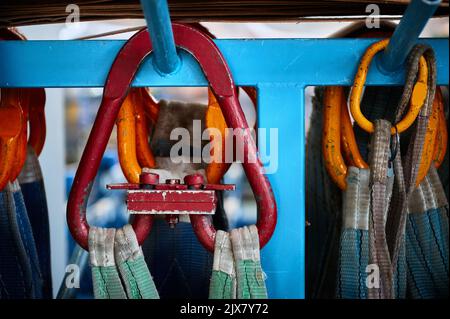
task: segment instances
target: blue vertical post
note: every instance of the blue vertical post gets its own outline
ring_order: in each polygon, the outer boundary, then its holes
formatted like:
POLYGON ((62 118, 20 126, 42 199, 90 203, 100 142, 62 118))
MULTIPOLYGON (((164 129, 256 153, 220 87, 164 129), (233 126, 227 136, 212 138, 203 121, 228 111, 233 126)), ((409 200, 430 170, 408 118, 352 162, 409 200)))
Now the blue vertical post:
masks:
POLYGON ((440 4, 441 0, 412 0, 408 6, 399 24, 393 34, 387 48, 381 58, 379 65, 383 71, 388 72, 394 71, 400 68, 404 63, 413 46, 417 43, 418 38, 425 26, 427 22, 433 15, 440 4))
POLYGON ((150 35, 153 48, 154 60, 155 65, 158 71, 164 74, 169 74, 174 72, 178 67, 180 63, 176 50, 167 1, 168 0, 141 0, 141 4, 147 24, 150 35))
POLYGON ((287 298, 292 299, 305 298, 305 139, 304 116, 304 87, 300 85, 280 85, 264 83, 258 85, 258 127, 266 129, 266 141, 262 140, 262 131, 258 135, 259 151, 276 199, 278 219, 275 231, 271 239, 261 252, 261 258, 263 269, 267 276, 266 284, 269 298, 287 298), (269 140, 270 128, 277 130, 278 140, 269 140), (270 162, 266 160, 261 153, 270 154, 270 162), (269 147, 263 147, 270 143, 269 147), (277 110, 273 109, 276 104, 277 110))

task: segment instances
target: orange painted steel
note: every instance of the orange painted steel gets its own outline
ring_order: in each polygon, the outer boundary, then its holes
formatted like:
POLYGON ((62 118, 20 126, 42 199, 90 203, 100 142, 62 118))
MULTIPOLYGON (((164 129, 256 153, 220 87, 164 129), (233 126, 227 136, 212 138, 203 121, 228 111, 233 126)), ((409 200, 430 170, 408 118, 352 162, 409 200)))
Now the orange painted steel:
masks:
MULTIPOLYGON (((344 92, 343 87, 326 87, 324 97, 324 124, 322 146, 326 168, 333 181, 344 191, 346 187, 345 177, 347 172, 347 165, 354 166, 360 168, 369 168, 368 164, 364 161, 358 149, 356 142, 344 92)), ((437 167, 441 164, 445 156, 447 146, 448 136, 444 111, 442 95, 438 87, 432 109, 432 113, 427 124, 427 130, 415 185, 419 185, 425 177, 432 163, 437 167)))
POLYGON ((416 187, 420 184, 426 176, 430 167, 433 162, 436 146, 435 142, 439 128, 439 117, 440 109, 442 106, 442 101, 436 96, 433 102, 432 109, 427 125, 427 129, 425 134, 425 138, 423 146, 422 151, 419 167, 416 180, 416 187))
POLYGON ((154 126, 156 122, 157 116, 154 120, 150 115, 150 120, 147 116, 145 110, 146 107, 152 109, 153 111, 157 109, 159 112, 159 108, 157 104, 149 94, 145 88, 140 88, 138 89, 132 89, 129 94, 133 95, 134 108, 136 128, 136 154, 139 165, 142 167, 152 168, 156 166, 154 157, 149 145, 149 121, 154 126))
POLYGON ((220 134, 221 139, 219 139, 217 135, 211 134, 211 163, 209 163, 206 169, 206 175, 208 183, 214 184, 218 184, 231 165, 225 161, 226 157, 225 141, 227 137, 227 125, 219 104, 212 91, 208 89, 208 107, 205 116, 205 124, 207 129, 210 129, 210 133, 213 133, 213 129, 220 134))
POLYGON ((18 140, 23 130, 22 128, 24 120, 23 112, 20 106, 19 96, 20 92, 19 89, 1 89, 0 111, 6 109, 9 116, 9 122, 8 129, 3 130, 3 126, 0 130, 0 191, 4 188, 9 181, 13 181, 12 176, 12 172, 14 172, 17 166, 18 162, 17 152, 18 140))
POLYGON ((444 160, 446 153, 448 145, 448 137, 447 122, 445 117, 445 113, 443 99, 441 89, 437 88, 435 97, 438 101, 439 105, 439 127, 435 143, 435 148, 433 156, 434 166, 438 169, 444 160))
MULTIPOLYGON (((389 43, 389 39, 384 39, 369 46, 362 58, 361 58, 351 91, 350 100, 350 107, 351 113, 356 123, 364 130, 369 133, 373 133, 374 129, 374 125, 362 113, 360 107, 360 103, 365 81, 367 76, 370 64, 375 54, 385 49, 389 43)), ((427 64, 424 57, 421 57, 419 63, 419 72, 418 79, 415 83, 410 101, 410 106, 406 114, 400 122, 395 124, 391 131, 392 135, 403 132, 409 128, 414 122, 418 115, 422 106, 423 106, 427 95, 427 85, 428 71, 427 64)))
POLYGON ((123 172, 129 183, 139 183, 139 177, 142 171, 141 167, 138 161, 136 153, 136 125, 134 101, 137 89, 131 88, 122 105, 116 120, 117 130, 117 145, 119 161, 123 172))
POLYGON ((340 121, 341 129, 341 145, 346 162, 351 166, 362 168, 367 168, 369 167, 360 154, 354 133, 348 109, 347 102, 344 92, 342 87, 339 88, 342 90, 340 121))
POLYGON ((343 95, 343 91, 341 87, 331 86, 325 89, 324 98, 322 149, 326 169, 332 180, 342 189, 346 189, 346 184, 347 166, 344 161, 341 151, 341 127, 340 123, 341 113, 341 103, 344 98, 343 95))

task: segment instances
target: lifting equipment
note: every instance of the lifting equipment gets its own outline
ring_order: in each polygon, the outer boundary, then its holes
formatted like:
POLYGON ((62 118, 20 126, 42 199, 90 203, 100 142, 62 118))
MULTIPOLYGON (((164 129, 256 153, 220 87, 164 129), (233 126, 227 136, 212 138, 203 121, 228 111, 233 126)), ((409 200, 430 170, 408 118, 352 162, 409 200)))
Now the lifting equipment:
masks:
MULTIPOLYGON (((89 226, 86 220, 86 207, 89 193, 108 139, 124 101, 131 86, 179 86, 185 84, 203 86, 210 84, 213 96, 221 108, 227 126, 243 128, 248 127, 238 103, 234 83, 243 87, 255 86, 258 90, 258 124, 262 127, 279 127, 281 137, 279 152, 284 156, 280 159, 278 171, 268 178, 263 175, 261 163, 245 163, 244 167, 257 201, 259 210, 258 231, 261 249, 273 237, 263 254, 270 297, 304 298, 304 194, 304 125, 304 88, 310 85, 349 85, 355 54, 359 55, 373 40, 361 39, 357 41, 351 39, 327 40, 218 40, 214 42, 193 27, 174 23, 172 28, 163 23, 170 21, 166 1, 142 1, 151 33, 142 30, 119 50, 121 42, 76 41, 58 42, 36 41, 19 46, 15 41, 0 41, 0 49, 10 52, 0 63, 2 95, 0 115, 7 114, 12 121, 2 121, 0 165, 3 174, 4 157, 5 145, 22 136, 21 145, 23 151, 26 110, 19 108, 18 98, 12 103, 2 97, 9 95, 8 90, 26 87, 71 87, 105 86, 103 100, 78 170, 68 203, 67 219, 73 236, 84 249, 88 247, 89 226), (144 71, 135 78, 138 67, 153 49, 155 66, 145 63, 144 71), (162 7, 166 18, 151 19, 151 12, 159 12, 162 7), (70 63, 63 63, 76 58, 80 63, 76 68, 70 63), (114 59, 113 65, 105 82, 104 75, 114 59), (267 112, 273 108, 275 102, 279 107, 279 112, 267 112), (276 232, 275 228, 277 208, 280 212, 276 232), (59 66, 53 63, 56 58, 63 62, 59 66), (233 72, 232 80, 225 58, 233 72), (278 264, 280 256, 285 261, 283 265, 278 264), (302 53, 305 49, 309 53, 307 59, 302 53), (28 54, 30 59, 19 59, 28 54), (280 59, 273 59, 275 53, 280 59), (270 185, 274 186, 275 196, 270 185)), ((380 59, 373 67, 367 79, 367 85, 399 85, 402 81, 399 72, 425 24, 435 11, 440 1, 413 0, 409 6, 380 59)), ((151 167, 153 163, 149 154, 145 152, 148 135, 143 121, 156 122, 158 109, 143 89, 139 89, 145 112, 135 107, 137 163, 140 167, 151 167)), ((339 174, 346 175, 343 165, 365 166, 363 159, 358 157, 357 149, 353 143, 347 112, 342 112, 344 103, 342 95, 339 102, 341 134, 335 143, 343 143, 342 151, 347 158, 340 160, 339 174)), ((448 42, 437 39, 419 41, 429 43, 436 53, 438 64, 437 84, 448 84, 448 42)), ((192 224, 203 245, 210 251, 214 248, 215 231, 208 215, 191 215, 192 224)), ((439 119, 435 133, 436 146, 432 149, 434 165, 438 166, 444 157, 448 139, 442 118, 443 109, 438 102, 439 119)), ((152 216, 139 214, 134 217, 134 229, 140 244, 151 230, 152 216)), ((43 122, 33 120, 33 106, 30 105, 28 117, 31 132, 28 140, 38 154, 43 147, 33 136, 33 123, 43 122)), ((256 145, 249 136, 243 136, 248 151, 256 153, 256 145)), ((0 181, 9 180, 15 168, 10 168, 0 181)), ((133 184, 140 184, 141 173, 133 176, 133 184)), ((221 176, 226 169, 220 166, 213 176, 221 176)), ((371 126, 361 117, 357 120, 370 130, 371 126)), ((217 184, 221 178, 215 177, 210 183, 217 184)), ((156 177, 144 173, 143 179, 156 177)), ((417 94, 423 89, 423 84, 418 85, 417 94)), ((40 108, 35 114, 42 117, 43 113, 40 108)))
MULTIPOLYGON (((86 205, 91 185, 94 178, 113 126, 127 93, 130 84, 141 62, 152 50, 151 44, 148 40, 148 34, 147 30, 142 30, 130 39, 120 52, 111 69, 105 86, 103 99, 76 174, 68 202, 67 219, 73 237, 86 250, 88 246, 87 242, 89 227, 86 220, 86 205), (123 55, 127 57, 126 61, 122 60, 123 55)), ((192 27, 175 23, 172 25, 176 44, 191 53, 199 62, 221 107, 227 124, 233 128, 242 128, 244 133, 239 137, 243 139, 244 151, 248 154, 256 154, 256 145, 247 131, 248 127, 239 103, 232 78, 220 52, 209 37, 192 27)), ((258 161, 243 163, 244 169, 257 200, 259 216, 257 225, 261 248, 265 245, 270 238, 274 230, 276 222, 276 205, 270 184, 263 174, 262 164, 258 161)), ((204 215, 190 215, 191 223, 200 242, 211 252, 214 248, 215 230, 209 217, 204 215)), ((143 242, 151 228, 152 215, 136 215, 133 224, 139 243, 143 242)))

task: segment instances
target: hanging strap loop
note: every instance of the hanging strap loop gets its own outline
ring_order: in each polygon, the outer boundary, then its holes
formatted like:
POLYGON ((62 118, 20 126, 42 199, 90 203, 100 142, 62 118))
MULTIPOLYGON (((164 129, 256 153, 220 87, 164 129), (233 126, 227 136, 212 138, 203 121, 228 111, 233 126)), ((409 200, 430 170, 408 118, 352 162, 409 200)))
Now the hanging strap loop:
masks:
POLYGON ((388 165, 390 154, 390 142, 391 124, 385 120, 375 120, 375 130, 371 142, 371 150, 369 154, 369 161, 371 169, 370 182, 370 194, 371 206, 369 220, 369 264, 373 264, 379 266, 380 279, 379 288, 374 287, 369 289, 368 294, 369 298, 374 298, 389 299, 393 298, 393 274, 391 266, 391 260, 387 243, 385 230, 390 193, 388 189, 389 179, 392 179, 392 172, 388 172, 388 165))
POLYGON ((404 238, 408 208, 408 203, 411 197, 413 191, 424 179, 432 163, 432 156, 433 152, 436 126, 435 120, 438 119, 437 108, 439 102, 435 100, 436 78, 436 69, 434 53, 430 47, 423 45, 416 45, 413 49, 408 59, 409 72, 408 72, 406 88, 397 108, 396 120, 401 117, 407 103, 407 99, 408 91, 411 92, 415 74, 417 74, 419 59, 425 58, 429 70, 427 78, 427 86, 428 88, 424 105, 421 110, 411 135, 406 155, 402 157, 399 151, 394 160, 394 164, 396 187, 393 194, 389 215, 387 234, 389 248, 392 258, 392 264, 395 269, 401 251, 404 238), (431 137, 426 138, 429 133, 431 137))
POLYGON ((141 247, 139 247, 135 234, 131 225, 126 225, 120 229, 91 227, 89 233, 89 249, 94 291, 94 295, 96 299, 158 299, 159 296, 154 283, 144 259, 141 247))
POLYGON ((265 284, 265 276, 261 267, 258 229, 255 225, 251 225, 232 230, 230 233, 218 231, 216 237, 215 245, 213 269, 210 286, 210 299, 224 299, 228 298, 247 299, 267 299, 267 292, 265 284))

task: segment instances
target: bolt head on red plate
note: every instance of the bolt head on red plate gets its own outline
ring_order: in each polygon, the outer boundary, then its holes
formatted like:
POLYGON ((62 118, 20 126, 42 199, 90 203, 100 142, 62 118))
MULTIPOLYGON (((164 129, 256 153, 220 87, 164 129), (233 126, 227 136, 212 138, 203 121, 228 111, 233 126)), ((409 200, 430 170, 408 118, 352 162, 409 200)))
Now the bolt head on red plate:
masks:
POLYGON ((204 179, 202 175, 198 174, 192 174, 184 177, 184 183, 189 186, 197 187, 202 185, 203 183, 204 185, 204 179))
POLYGON ((140 174, 140 184, 152 185, 156 185, 159 184, 159 175, 154 173, 146 172, 144 172, 140 174))

